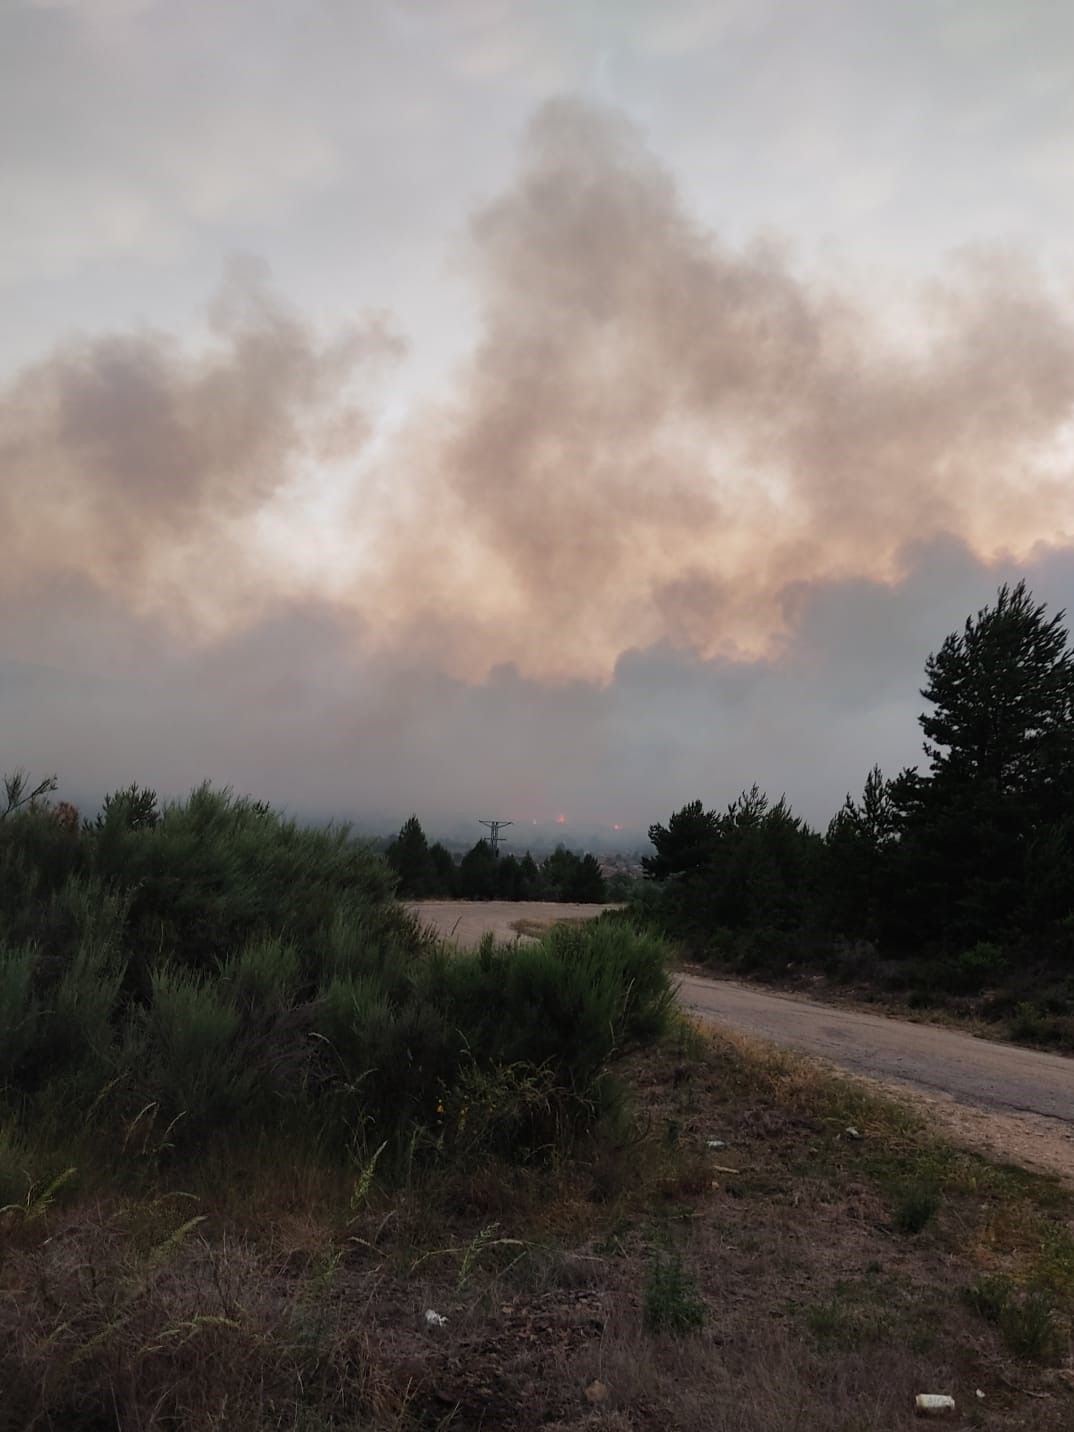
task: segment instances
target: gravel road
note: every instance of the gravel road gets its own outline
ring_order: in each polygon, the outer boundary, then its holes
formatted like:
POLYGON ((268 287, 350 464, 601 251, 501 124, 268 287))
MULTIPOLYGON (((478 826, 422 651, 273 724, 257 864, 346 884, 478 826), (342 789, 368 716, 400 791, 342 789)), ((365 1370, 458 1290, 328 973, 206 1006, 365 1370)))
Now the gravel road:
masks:
POLYGON ((1000 1155, 1074 1178, 1074 1059, 983 1039, 938 1025, 918 1024, 767 991, 727 981, 682 974, 679 979, 680 1001, 695 1015, 742 1033, 819 1056, 848 1071, 885 1085, 909 1089, 932 1105, 943 1125, 1000 1155))

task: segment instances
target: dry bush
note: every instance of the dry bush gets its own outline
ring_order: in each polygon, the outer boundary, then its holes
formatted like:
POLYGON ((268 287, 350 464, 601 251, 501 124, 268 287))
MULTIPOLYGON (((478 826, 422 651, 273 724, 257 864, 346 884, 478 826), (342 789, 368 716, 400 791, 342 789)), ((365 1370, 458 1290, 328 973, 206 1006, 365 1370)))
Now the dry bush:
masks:
POLYGON ((638 1418, 628 1426, 676 1428, 676 1432, 874 1432, 895 1432, 913 1427, 913 1397, 921 1388, 920 1359, 903 1349, 884 1347, 882 1374, 878 1369, 876 1349, 842 1350, 837 1354, 813 1347, 778 1320, 756 1316, 729 1330, 724 1319, 715 1318, 712 1327, 688 1338, 653 1338, 644 1331, 636 1308, 620 1305, 610 1317, 599 1349, 587 1351, 571 1370, 580 1385, 598 1378, 609 1388, 609 1408, 638 1418))

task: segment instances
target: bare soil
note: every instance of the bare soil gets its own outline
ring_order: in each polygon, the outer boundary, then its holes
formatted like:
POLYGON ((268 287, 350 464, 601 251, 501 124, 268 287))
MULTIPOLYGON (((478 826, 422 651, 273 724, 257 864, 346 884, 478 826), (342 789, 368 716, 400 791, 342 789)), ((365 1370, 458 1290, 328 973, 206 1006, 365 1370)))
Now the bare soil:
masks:
POLYGON ((547 902, 430 900, 413 902, 408 906, 423 923, 433 928, 442 938, 453 941, 464 948, 474 948, 487 932, 500 942, 521 938, 531 938, 555 924, 593 919, 608 910, 618 908, 614 905, 547 902))

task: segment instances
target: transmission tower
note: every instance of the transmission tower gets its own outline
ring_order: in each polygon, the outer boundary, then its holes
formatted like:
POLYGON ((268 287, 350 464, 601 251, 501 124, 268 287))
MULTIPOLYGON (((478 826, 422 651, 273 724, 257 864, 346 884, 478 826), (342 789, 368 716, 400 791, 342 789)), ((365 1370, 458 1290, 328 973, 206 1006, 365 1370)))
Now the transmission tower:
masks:
POLYGON ((512 825, 514 821, 486 820, 479 820, 480 824, 489 828, 490 832, 489 842, 493 856, 498 858, 500 838, 499 832, 503 828, 512 825))

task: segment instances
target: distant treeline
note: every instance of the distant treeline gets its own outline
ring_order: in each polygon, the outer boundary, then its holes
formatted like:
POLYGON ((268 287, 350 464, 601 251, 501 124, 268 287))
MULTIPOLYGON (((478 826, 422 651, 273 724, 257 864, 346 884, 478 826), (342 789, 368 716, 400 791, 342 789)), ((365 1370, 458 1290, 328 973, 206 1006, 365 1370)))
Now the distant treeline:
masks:
POLYGON ((860 798, 849 796, 824 833, 812 829, 781 799, 773 802, 754 785, 721 812, 694 801, 649 830, 656 853, 643 862, 651 886, 634 909, 708 958, 747 970, 778 970, 810 964, 837 978, 867 982, 880 980, 915 991, 917 999, 994 991, 990 1012, 1013 1012, 1056 1043, 1074 1036, 1074 864, 1074 661, 1062 612, 1052 616, 1021 584, 1000 587, 995 603, 968 619, 926 662, 922 695, 930 707, 921 717, 927 769, 908 768, 888 780, 878 767, 869 772, 860 798))
POLYGON ((401 899, 448 898, 597 903, 629 897, 635 883, 622 876, 607 881, 594 854, 578 855, 561 844, 539 864, 528 851, 521 857, 495 854, 487 839, 481 839, 457 862, 442 843, 429 844, 418 817, 412 814, 389 845, 385 856, 398 878, 397 893, 401 899))

